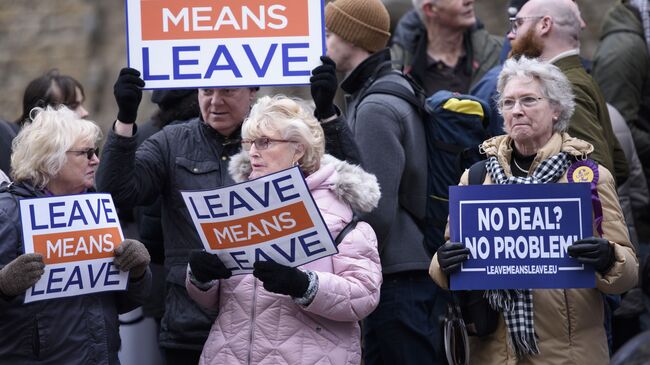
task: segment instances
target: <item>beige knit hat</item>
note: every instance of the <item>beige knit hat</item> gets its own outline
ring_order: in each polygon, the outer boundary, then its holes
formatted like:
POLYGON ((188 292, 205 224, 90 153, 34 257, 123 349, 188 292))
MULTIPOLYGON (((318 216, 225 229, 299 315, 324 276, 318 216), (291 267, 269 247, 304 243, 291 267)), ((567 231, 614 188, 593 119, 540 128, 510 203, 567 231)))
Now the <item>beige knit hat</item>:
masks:
POLYGON ((385 48, 390 36, 390 17, 388 12, 383 3, 379 0, 337 0, 328 4, 325 8, 325 23, 328 30, 347 41, 372 53, 385 48))

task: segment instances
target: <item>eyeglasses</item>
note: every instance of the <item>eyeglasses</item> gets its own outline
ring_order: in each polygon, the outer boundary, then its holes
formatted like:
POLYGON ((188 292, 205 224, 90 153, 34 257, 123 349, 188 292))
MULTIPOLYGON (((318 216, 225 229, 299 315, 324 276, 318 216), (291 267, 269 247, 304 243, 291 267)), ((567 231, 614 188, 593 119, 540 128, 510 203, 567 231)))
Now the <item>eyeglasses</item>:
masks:
POLYGON ((509 19, 511 26, 511 30, 513 34, 516 34, 519 27, 520 27, 524 24, 526 20, 531 19, 540 19, 544 17, 545 16, 529 16, 525 17, 513 17, 509 18, 509 19))
POLYGON ((537 105, 539 101, 545 99, 544 97, 524 96, 518 99, 506 98, 501 100, 501 106, 502 110, 508 110, 506 111, 512 110, 515 106, 518 101, 520 105, 520 107, 531 108, 537 105))
POLYGON ((99 157, 99 148, 86 148, 88 149, 78 150, 71 150, 65 151, 71 153, 75 153, 78 155, 85 154, 88 160, 91 160, 95 155, 99 157))
POLYGON ((273 139, 266 137, 261 137, 254 139, 242 139, 241 142, 242 147, 245 151, 249 151, 254 143, 257 150, 267 150, 272 143, 297 143, 296 141, 288 140, 273 139))

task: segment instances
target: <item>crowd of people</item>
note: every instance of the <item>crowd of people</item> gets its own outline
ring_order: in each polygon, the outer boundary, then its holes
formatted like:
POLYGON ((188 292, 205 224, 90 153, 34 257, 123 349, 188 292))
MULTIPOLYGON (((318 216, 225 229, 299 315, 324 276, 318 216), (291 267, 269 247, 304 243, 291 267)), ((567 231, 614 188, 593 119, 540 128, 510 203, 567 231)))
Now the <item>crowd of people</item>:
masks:
POLYGON ((593 62, 580 58, 580 34, 586 27, 576 0, 512 0, 508 12, 511 27, 505 37, 489 34, 474 12, 474 0, 413 0, 413 8, 396 21, 381 0, 332 0, 324 8, 326 54, 310 76, 311 101, 280 94, 258 98, 259 86, 156 90, 151 99, 159 108, 149 120, 137 118, 146 83, 137 69, 122 68, 113 88, 118 114, 105 135, 89 117, 82 84, 53 69, 26 85, 21 115, 14 122, 0 121, 0 362, 10 364, 119 364, 120 341, 118 315, 140 306, 158 323, 158 344, 165 364, 479 364, 599 364, 636 362, 650 327, 650 192, 650 0, 621 0, 607 13, 593 62), (590 165, 597 177, 592 186, 593 230, 567 248, 568 255, 596 272, 594 288, 487 290, 481 294, 498 318, 493 331, 468 338, 468 358, 459 360, 443 332, 445 316, 452 301, 449 279, 472 254, 466 246, 450 239, 449 230, 435 253, 425 246, 427 182, 433 172, 427 170, 426 137, 421 111, 402 97, 383 93, 364 94, 373 85, 394 85, 430 96, 440 90, 479 96, 492 106, 487 140, 479 146, 485 158, 481 182, 475 183, 467 170, 457 184, 571 184, 574 164, 590 165), (337 253, 294 268, 271 260, 254 262, 252 273, 235 275, 216 253, 205 250, 181 192, 214 189, 259 178, 297 165, 331 236, 340 238, 337 253), (127 289, 25 303, 25 292, 43 277, 47 263, 41 254, 24 252, 19 201, 23 199, 93 193, 110 193, 123 226, 132 225, 134 234, 114 248, 113 265, 128 274, 127 289), (345 94, 345 104, 336 105, 338 92, 345 94))

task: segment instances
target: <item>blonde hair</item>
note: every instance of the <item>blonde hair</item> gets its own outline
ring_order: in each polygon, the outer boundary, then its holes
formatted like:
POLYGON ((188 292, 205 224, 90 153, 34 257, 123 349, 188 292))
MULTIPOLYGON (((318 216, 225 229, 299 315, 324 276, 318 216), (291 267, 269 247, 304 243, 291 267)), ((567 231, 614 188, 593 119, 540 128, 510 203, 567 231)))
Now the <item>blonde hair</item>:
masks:
POLYGON ((266 136, 271 132, 276 132, 280 134, 282 139, 296 141, 304 147, 304 154, 299 161, 302 171, 307 174, 315 172, 320 166, 320 161, 324 154, 325 146, 325 141, 323 129, 313 115, 313 109, 303 100, 282 95, 277 95, 272 97, 266 96, 260 98, 252 108, 248 117, 244 122, 242 128, 242 138, 253 139, 266 136))
POLYGON ((29 113, 34 116, 32 121, 25 124, 12 143, 12 153, 11 158, 12 176, 15 182, 28 181, 39 189, 45 188, 52 178, 58 174, 67 162, 67 151, 80 141, 90 141, 95 146, 101 137, 101 130, 94 122, 79 118, 76 113, 64 106, 52 107, 35 108, 29 113))

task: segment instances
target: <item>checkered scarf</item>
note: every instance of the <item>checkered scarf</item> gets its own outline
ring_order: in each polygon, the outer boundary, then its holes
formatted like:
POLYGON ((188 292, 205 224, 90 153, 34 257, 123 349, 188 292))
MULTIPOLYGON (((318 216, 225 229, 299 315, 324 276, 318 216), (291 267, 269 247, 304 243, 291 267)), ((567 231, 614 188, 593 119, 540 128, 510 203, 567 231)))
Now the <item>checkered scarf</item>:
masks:
MULTIPOLYGON (((532 290, 527 289, 519 290, 488 290, 486 296, 490 304, 494 309, 503 313, 509 336, 510 341, 518 357, 533 355, 539 354, 536 335, 534 327, 534 314, 532 290)), ((502 167, 495 156, 489 157, 486 167, 493 181, 498 184, 532 184, 556 182, 566 171, 571 163, 571 159, 564 151, 541 162, 530 177, 517 177, 513 176, 507 177, 502 167)))

